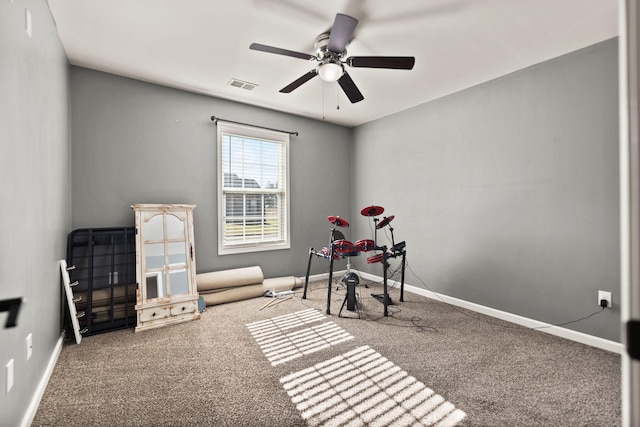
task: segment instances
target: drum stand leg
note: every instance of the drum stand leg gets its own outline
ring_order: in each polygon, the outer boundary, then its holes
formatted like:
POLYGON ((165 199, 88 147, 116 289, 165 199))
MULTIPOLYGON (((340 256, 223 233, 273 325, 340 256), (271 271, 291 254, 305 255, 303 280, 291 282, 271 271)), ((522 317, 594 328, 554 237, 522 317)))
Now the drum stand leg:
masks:
POLYGON ((383 250, 383 257, 382 261, 383 265, 383 294, 370 294, 384 305, 384 316, 388 318, 388 306, 393 304, 388 294, 387 272, 389 265, 387 261, 388 260, 387 249, 385 246, 376 249, 383 250))
POLYGON ((309 257, 307 270, 305 278, 305 282, 304 289, 302 297, 302 299, 306 299, 308 286, 310 270, 312 257, 314 255, 314 251, 313 248, 310 248, 309 253, 309 257))
POLYGON ((404 287, 405 275, 406 255, 406 251, 403 252, 403 253, 401 265, 401 279, 400 298, 400 302, 404 302, 404 287))
POLYGON ((388 266, 386 249, 383 255, 383 273, 384 271, 383 278, 383 294, 384 316, 388 318, 388 307, 389 301, 387 281, 387 274, 388 266))
POLYGON ((334 258, 334 248, 333 243, 330 248, 330 265, 327 290, 328 288, 327 301, 326 315, 332 314, 330 312, 331 295, 332 281, 333 272, 334 258))

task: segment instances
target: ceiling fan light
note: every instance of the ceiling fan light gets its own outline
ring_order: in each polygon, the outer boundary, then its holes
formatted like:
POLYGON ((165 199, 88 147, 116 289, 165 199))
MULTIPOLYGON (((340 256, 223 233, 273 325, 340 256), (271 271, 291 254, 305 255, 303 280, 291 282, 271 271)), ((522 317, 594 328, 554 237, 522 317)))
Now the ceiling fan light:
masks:
POLYGON ((327 82, 334 82, 338 80, 342 75, 344 71, 341 64, 330 62, 322 64, 318 67, 318 73, 321 79, 327 82))

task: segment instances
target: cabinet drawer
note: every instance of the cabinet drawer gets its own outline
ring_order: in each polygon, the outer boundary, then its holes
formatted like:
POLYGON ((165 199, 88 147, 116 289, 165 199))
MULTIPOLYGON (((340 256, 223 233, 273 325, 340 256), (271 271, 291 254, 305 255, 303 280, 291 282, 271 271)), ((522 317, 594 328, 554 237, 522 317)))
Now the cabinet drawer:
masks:
POLYGON ((189 314, 193 313, 197 311, 197 301, 188 301, 184 302, 175 304, 170 307, 170 312, 171 316, 178 316, 184 314, 189 314))
POLYGON ((142 322, 146 322, 157 319, 161 319, 170 317, 171 313, 170 307, 155 307, 153 308, 142 309, 139 315, 139 320, 142 322))

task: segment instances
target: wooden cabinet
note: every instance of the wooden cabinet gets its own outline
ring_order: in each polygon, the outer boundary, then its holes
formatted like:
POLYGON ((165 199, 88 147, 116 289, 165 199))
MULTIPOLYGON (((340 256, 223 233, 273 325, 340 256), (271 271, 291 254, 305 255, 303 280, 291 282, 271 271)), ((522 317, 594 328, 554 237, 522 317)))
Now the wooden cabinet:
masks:
POLYGON ((196 205, 174 204, 136 204, 131 206, 135 213, 136 237, 136 275, 138 286, 136 297, 137 326, 135 332, 200 318, 197 301, 198 297, 195 278, 195 260, 193 226, 193 210, 196 205))

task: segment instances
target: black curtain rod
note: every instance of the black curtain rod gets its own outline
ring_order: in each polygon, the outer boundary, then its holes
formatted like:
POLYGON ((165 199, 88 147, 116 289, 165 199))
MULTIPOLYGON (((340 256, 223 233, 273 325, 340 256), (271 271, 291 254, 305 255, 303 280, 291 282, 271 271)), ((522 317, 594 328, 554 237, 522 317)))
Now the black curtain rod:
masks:
POLYGON ((215 116, 211 116, 211 119, 216 125, 218 121, 221 121, 236 124, 251 126, 263 129, 279 132, 286 133, 292 135, 298 136, 299 134, 298 132, 294 131, 285 131, 271 128, 262 126, 253 125, 251 124, 234 121, 223 119, 215 116))

